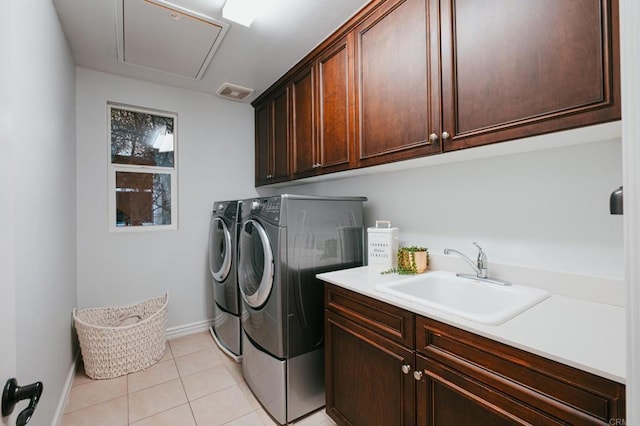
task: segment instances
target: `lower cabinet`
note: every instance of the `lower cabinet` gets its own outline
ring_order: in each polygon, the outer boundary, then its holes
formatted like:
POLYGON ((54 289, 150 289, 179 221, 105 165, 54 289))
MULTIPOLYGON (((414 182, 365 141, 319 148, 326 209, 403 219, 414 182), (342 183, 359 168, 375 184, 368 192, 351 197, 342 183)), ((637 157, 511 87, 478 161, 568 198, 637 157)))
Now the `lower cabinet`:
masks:
POLYGON ((422 377, 418 381, 416 397, 417 403, 417 424, 422 425, 490 425, 494 426, 520 424, 542 425, 547 424, 559 424, 554 419, 520 404, 511 398, 496 392, 491 388, 478 381, 472 379, 449 367, 418 354, 416 358, 416 366, 422 377))
POLYGON ((326 409, 329 416, 339 425, 367 426, 372 425, 511 425, 515 424, 544 425, 564 424, 577 425, 625 424, 625 389, 623 385, 415 314, 394 306, 330 284, 325 285, 325 328, 326 346, 325 361, 326 409))
POLYGON ((338 424, 353 425, 397 425, 410 426, 415 424, 415 388, 416 382, 413 377, 414 354, 412 350, 385 338, 341 316, 328 312, 326 319, 326 335, 327 339, 325 361, 330 367, 331 374, 326 377, 327 385, 327 412, 338 424))

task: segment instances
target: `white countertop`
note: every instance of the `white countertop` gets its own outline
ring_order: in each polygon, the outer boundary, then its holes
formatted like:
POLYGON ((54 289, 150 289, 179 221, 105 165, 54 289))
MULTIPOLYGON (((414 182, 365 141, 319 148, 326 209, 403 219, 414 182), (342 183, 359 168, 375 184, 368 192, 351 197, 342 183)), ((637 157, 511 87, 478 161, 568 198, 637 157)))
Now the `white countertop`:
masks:
POLYGON ((396 274, 381 275, 379 271, 366 266, 316 275, 319 279, 410 311, 535 354, 597 375, 624 384, 626 376, 626 325, 624 308, 563 296, 553 295, 517 316, 497 326, 478 323, 418 304, 375 290, 376 285, 404 278, 396 274))

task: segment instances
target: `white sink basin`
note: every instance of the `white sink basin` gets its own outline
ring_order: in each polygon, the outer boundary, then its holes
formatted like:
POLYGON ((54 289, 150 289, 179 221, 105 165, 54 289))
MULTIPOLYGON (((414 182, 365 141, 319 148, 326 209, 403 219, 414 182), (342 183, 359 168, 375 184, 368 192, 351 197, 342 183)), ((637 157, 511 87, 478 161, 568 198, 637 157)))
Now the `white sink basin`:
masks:
POLYGON ((507 286, 471 279, 458 277, 453 273, 438 271, 425 273, 421 275, 390 282, 376 286, 377 290, 417 304, 433 308, 484 324, 499 325, 549 297, 549 293, 539 289, 514 285, 507 286))

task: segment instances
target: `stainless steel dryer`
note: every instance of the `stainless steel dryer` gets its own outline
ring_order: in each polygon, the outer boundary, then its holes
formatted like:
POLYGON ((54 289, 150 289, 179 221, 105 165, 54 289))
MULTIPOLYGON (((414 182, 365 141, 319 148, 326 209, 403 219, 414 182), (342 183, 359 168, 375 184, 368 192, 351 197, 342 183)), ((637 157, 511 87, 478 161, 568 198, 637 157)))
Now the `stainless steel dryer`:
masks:
POLYGON ((324 382, 323 283, 314 276, 319 273, 363 265, 363 205, 364 197, 319 197, 282 195, 272 197, 243 200, 242 221, 239 239, 238 281, 242 297, 243 357, 243 374, 250 388, 271 416, 283 425, 325 405, 324 382))
POLYGON ((211 328, 213 337, 219 347, 238 362, 242 354, 241 347, 240 303, 237 279, 237 238, 240 224, 239 219, 241 201, 235 201, 214 202, 210 226, 209 241, 209 267, 212 279, 215 303, 214 308, 214 324, 211 328))

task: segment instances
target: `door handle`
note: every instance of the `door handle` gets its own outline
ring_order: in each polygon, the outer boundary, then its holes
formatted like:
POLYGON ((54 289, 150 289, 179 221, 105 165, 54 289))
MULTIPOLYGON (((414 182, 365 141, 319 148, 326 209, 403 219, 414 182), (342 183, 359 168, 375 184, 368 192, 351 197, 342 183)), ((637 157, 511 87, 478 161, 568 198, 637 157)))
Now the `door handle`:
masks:
POLYGON ((18 416, 16 420, 16 426, 24 426, 29 422, 35 410, 43 391, 43 386, 42 382, 37 382, 23 386, 18 386, 16 378, 12 378, 7 381, 4 387, 1 406, 2 412, 2 416, 9 416, 13 411, 17 402, 22 400, 29 399, 29 404, 18 416))

